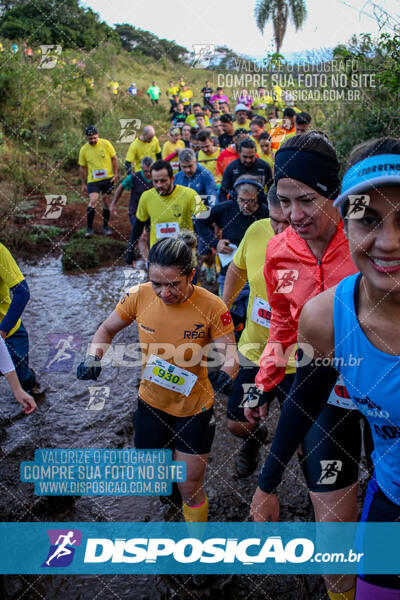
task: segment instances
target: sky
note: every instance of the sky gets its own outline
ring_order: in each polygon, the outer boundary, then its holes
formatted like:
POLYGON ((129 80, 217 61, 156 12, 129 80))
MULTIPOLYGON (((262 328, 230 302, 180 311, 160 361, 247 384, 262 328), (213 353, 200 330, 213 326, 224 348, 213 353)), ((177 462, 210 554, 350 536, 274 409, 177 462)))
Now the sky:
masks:
MULTIPOLYGON (((255 57, 261 57, 274 50, 272 26, 268 25, 262 35, 256 26, 254 16, 255 1, 223 0, 158 0, 151 2, 147 0, 86 0, 81 4, 91 8, 100 15, 101 19, 112 25, 119 23, 128 23, 140 28, 150 31, 160 37, 175 41, 191 51, 193 44, 212 44, 230 47, 239 54, 255 57)), ((364 32, 378 34, 379 29, 374 13, 374 4, 383 7, 393 18, 393 22, 400 24, 400 0, 351 0, 306 0, 308 16, 303 28, 297 32, 290 23, 287 29, 281 53, 287 57, 293 53, 322 48, 331 48, 350 39, 352 35, 364 32)))

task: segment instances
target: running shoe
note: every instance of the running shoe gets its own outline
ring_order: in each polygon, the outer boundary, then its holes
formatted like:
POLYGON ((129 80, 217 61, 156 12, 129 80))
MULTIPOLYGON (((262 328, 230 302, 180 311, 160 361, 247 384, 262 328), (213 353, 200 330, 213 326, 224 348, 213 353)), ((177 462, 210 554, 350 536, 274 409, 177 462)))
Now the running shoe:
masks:
POLYGON ((268 440, 268 431, 265 426, 261 426, 243 440, 242 444, 237 457, 235 465, 235 476, 238 478, 245 478, 252 474, 256 469, 258 464, 260 447, 268 440))

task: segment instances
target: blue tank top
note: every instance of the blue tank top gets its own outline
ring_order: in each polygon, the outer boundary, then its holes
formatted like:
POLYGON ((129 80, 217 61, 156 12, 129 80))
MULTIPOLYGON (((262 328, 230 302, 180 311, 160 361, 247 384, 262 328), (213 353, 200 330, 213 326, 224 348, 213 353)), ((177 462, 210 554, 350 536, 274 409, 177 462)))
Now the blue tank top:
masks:
POLYGON ((334 306, 335 366, 342 376, 348 393, 360 412, 365 415, 370 424, 375 447, 372 457, 377 482, 384 494, 393 502, 400 505, 400 356, 387 354, 375 347, 368 339, 359 325, 356 310, 356 304, 361 274, 356 274, 345 278, 338 284, 335 295, 334 306))

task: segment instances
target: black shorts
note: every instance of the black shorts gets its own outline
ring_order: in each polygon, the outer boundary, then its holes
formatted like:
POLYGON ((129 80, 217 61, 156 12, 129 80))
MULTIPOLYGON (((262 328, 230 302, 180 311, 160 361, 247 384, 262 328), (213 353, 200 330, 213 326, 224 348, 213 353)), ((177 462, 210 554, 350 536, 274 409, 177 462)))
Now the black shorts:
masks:
POLYGON ((303 440, 302 447, 303 458, 301 464, 310 492, 329 492, 341 489, 354 484, 358 479, 358 475, 362 444, 362 432, 361 428, 362 416, 357 410, 350 410, 327 404, 303 440))
POLYGON ((215 419, 213 413, 213 408, 189 417, 177 417, 150 406, 139 398, 137 408, 134 414, 134 441, 136 449, 175 449, 186 454, 209 454, 215 433, 215 419))
POLYGON ((98 193, 102 192, 103 195, 108 195, 112 193, 115 184, 111 181, 111 177, 107 179, 101 180, 97 182, 91 182, 87 184, 88 193, 98 193))
MULTIPOLYGON (((373 477, 369 482, 365 498, 361 520, 357 533, 357 548, 358 552, 364 552, 364 538, 367 548, 374 543, 374 540, 365 539, 365 530, 361 522, 400 522, 400 506, 392 502, 382 491, 373 477)), ((359 576, 366 582, 377 586, 396 589, 400 589, 400 577, 396 574, 382 574, 378 575, 370 574, 363 574, 362 564, 360 564, 359 576)))
MULTIPOLYGON (((244 405, 245 397, 250 385, 254 385, 255 378, 259 370, 259 366, 246 358, 238 350, 240 368, 237 376, 235 380, 232 394, 229 396, 227 404, 227 418, 234 421, 243 422, 247 422, 244 412, 244 405)), ((269 404, 277 397, 281 405, 291 387, 294 378, 294 374, 292 375, 286 375, 280 384, 275 388, 268 392, 264 392, 262 398, 262 404, 268 403, 269 404)))
MULTIPOLYGON (((310 491, 318 493, 335 491, 354 484, 358 479, 358 475, 362 444, 362 424, 364 420, 364 444, 369 432, 369 426, 357 410, 351 410, 327 404, 305 437, 302 443, 302 455, 300 463, 310 491)), ((277 385, 275 389, 276 395, 281 404, 289 392, 295 378, 295 374, 285 376, 281 383, 277 385)), ((371 452, 373 448, 371 444, 365 444, 367 452, 371 452)))

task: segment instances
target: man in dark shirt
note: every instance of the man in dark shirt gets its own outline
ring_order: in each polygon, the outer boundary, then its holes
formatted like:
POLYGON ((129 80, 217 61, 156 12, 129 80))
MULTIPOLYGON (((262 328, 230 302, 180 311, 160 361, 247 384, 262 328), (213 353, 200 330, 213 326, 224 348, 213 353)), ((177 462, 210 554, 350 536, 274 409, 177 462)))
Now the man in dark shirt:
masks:
POLYGON ((205 106, 211 107, 210 100, 211 96, 213 95, 213 91, 211 87, 210 86, 210 82, 206 80, 205 86, 202 88, 201 93, 203 97, 204 103, 205 106))
POLYGON ((187 112, 185 112, 184 106, 182 102, 179 102, 175 111, 173 112, 171 121, 172 125, 179 127, 182 127, 187 117, 187 112))
POLYGON ((230 145, 234 143, 233 139, 235 132, 235 128, 233 124, 233 116, 230 114, 221 114, 220 120, 221 126, 223 130, 223 134, 219 136, 219 144, 221 149, 225 149, 230 145))
MULTIPOLYGON (((237 179, 234 186, 236 199, 223 202, 212 207, 207 218, 197 218, 195 222, 197 230, 204 243, 205 251, 209 253, 214 249, 220 257, 222 267, 218 279, 221 296, 223 291, 226 272, 234 254, 235 248, 230 245, 238 247, 248 228, 251 224, 260 219, 268 218, 269 213, 267 204, 259 203, 259 193, 264 191, 264 186, 253 176, 245 175, 237 179), (216 237, 213 230, 214 224, 222 230, 222 239, 216 237)), ((231 312, 236 331, 240 332, 243 328, 246 315, 249 287, 245 286, 232 307, 231 312)))
POLYGON ((121 183, 116 190, 110 207, 111 215, 117 215, 116 206, 118 201, 124 190, 131 190, 129 209, 129 216, 132 226, 134 222, 137 208, 140 198, 143 192, 152 188, 153 186, 151 175, 151 167, 154 161, 151 157, 144 157, 141 162, 141 171, 135 172, 131 172, 121 183))
MULTIPOLYGON (((219 193, 219 202, 223 202, 227 200, 229 193, 229 199, 235 199, 236 195, 234 188, 235 181, 242 175, 248 175, 255 176, 263 186, 271 187, 273 180, 271 166, 262 159, 257 158, 257 151, 255 142, 250 139, 244 139, 239 146, 239 158, 231 162, 226 168, 224 172, 219 193)), ((266 202, 266 197, 265 190, 260 190, 259 197, 259 202, 266 202)))

